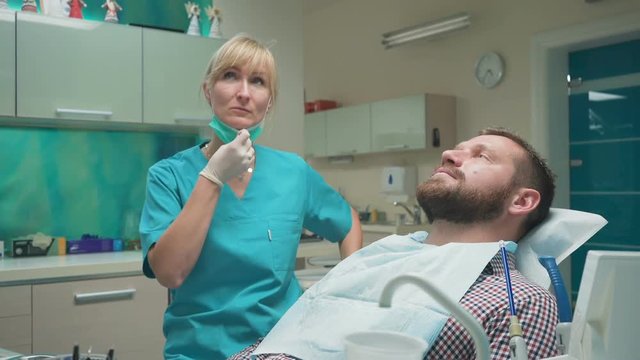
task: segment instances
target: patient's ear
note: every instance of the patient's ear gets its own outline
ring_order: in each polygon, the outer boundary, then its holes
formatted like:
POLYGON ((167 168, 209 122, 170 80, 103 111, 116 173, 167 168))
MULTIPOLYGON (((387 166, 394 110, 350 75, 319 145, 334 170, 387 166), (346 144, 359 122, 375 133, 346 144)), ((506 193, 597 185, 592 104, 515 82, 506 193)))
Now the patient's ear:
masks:
POLYGON ((508 209, 508 212, 513 215, 526 215, 536 209, 540 202, 540 194, 537 190, 529 188, 520 188, 511 198, 508 209))

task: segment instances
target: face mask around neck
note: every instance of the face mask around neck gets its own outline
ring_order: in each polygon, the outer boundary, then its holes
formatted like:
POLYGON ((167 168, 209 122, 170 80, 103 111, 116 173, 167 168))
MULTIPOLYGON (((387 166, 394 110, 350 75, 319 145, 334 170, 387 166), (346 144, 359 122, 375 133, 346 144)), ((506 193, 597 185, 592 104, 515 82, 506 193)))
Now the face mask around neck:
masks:
MULTIPOLYGON (((214 131, 217 136, 221 140, 226 144, 234 140, 239 130, 232 127, 223 122, 218 116, 214 115, 209 125, 214 131)), ((247 129, 249 132, 251 141, 254 142, 261 134, 263 130, 264 124, 264 119, 252 127, 247 129)))

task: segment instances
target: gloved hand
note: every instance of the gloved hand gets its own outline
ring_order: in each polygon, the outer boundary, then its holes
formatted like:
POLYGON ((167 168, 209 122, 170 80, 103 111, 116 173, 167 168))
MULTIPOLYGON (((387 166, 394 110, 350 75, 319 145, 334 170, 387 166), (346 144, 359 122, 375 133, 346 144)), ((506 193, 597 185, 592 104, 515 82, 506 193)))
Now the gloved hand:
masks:
POLYGON ((239 131, 235 139, 229 143, 221 146, 211 157, 205 167, 199 174, 221 187, 230 179, 243 173, 249 168, 255 155, 255 149, 252 147, 249 132, 245 129, 239 131))

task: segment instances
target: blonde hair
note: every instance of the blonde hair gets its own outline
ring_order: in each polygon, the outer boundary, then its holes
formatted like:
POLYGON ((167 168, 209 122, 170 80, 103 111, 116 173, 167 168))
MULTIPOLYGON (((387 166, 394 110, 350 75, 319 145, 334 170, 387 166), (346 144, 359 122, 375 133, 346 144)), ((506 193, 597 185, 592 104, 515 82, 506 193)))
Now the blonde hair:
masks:
POLYGON ((210 60, 207 66, 204 78, 204 82, 208 87, 212 87, 222 76, 227 70, 235 66, 248 66, 250 71, 254 71, 257 68, 264 67, 266 71, 265 76, 265 80, 270 91, 271 101, 274 104, 277 97, 277 74, 275 62, 273 55, 266 45, 246 34, 239 34, 233 37, 220 47, 210 60))

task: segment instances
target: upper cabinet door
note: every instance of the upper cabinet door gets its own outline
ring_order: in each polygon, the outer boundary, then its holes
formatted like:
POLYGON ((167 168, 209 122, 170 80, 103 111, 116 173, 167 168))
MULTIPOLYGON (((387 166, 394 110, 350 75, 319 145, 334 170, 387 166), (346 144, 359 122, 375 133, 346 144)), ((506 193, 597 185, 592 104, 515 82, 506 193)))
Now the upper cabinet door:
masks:
POLYGON ((363 154, 371 151, 371 146, 370 138, 371 134, 370 107, 369 103, 364 105, 350 106, 326 111, 327 131, 327 155, 331 156, 340 155, 363 154))
POLYGON ((425 95, 407 97, 380 101, 371 104, 372 134, 372 151, 379 152, 393 150, 424 149, 426 140, 425 135, 426 111, 425 95))
POLYGON ((142 37, 140 28, 101 22, 54 17, 17 12, 17 116, 21 117, 111 121, 140 123, 142 119, 142 37))
POLYGON ((0 115, 7 116, 15 116, 15 13, 11 11, 0 10, 0 100, 0 115))
POLYGON ((326 111, 306 114, 304 118, 304 153, 305 157, 321 157, 327 155, 326 119, 326 118, 326 111))
POLYGON ((455 146, 456 132, 456 100, 453 96, 430 94, 421 94, 419 95, 380 101, 371 104, 372 140, 372 152, 419 149, 445 149, 455 146))
POLYGON ((143 33, 143 89, 144 123, 168 124, 205 125, 211 120, 212 112, 205 98, 201 88, 207 64, 213 55, 224 42, 224 40, 199 37, 144 28, 143 33))

